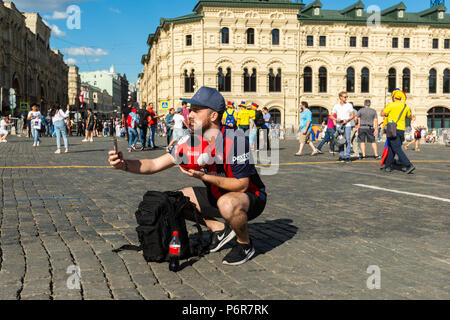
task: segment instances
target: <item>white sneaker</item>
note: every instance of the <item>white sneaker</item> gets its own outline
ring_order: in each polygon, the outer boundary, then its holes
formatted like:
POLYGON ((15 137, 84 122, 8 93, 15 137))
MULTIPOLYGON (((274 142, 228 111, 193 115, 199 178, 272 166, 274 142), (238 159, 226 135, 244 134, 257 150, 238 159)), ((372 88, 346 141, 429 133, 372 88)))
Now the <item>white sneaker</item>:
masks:
POLYGON ((37 145, 35 146, 39 147, 40 146, 40 142, 37 142, 37 145))
POLYGON ((59 149, 54 153, 57 154, 61 154, 61 150, 59 149))
POLYGON ((0 143, 7 143, 7 140, 1 140, 0 143))
POLYGON ((67 149, 66 148, 65 153, 68 153, 69 151, 69 149, 67 149))
POLYGON ((36 147, 36 143, 33 143, 33 147, 36 147))
POLYGON ((84 139, 84 140, 81 141, 83 142, 88 142, 89 140, 88 139, 84 139))
POLYGON ((91 143, 95 141, 92 139, 90 139, 89 142, 91 142, 91 143))

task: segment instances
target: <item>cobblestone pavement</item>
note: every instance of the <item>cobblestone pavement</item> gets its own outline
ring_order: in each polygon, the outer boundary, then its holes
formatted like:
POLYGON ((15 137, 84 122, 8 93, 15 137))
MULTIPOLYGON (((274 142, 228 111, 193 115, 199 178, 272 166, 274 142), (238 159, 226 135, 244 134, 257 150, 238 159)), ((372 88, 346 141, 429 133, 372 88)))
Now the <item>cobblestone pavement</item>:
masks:
MULTIPOLYGON (((138 176, 107 169, 107 152, 112 146, 110 138, 101 138, 90 144, 82 144, 80 138, 71 138, 71 154, 55 155, 55 141, 44 138, 40 148, 33 148, 31 140, 11 136, 8 143, 0 145, 1 200, 0 207, 0 299, 250 299, 450 299, 450 231, 449 201, 442 201, 450 198, 450 147, 424 145, 421 153, 407 152, 417 167, 415 174, 407 176, 400 172, 382 173, 373 160, 349 164, 334 163, 333 155, 294 157, 297 146, 295 141, 281 142, 280 166, 278 175, 262 177, 268 189, 269 202, 263 215, 250 223, 250 231, 258 256, 240 267, 225 266, 220 262, 230 247, 200 259, 191 259, 178 274, 168 272, 168 264, 146 263, 141 254, 136 252, 113 253, 112 250, 128 243, 137 244, 135 211, 146 190, 173 190, 202 183, 184 176, 176 168, 154 176, 138 176), (381 289, 369 290, 367 268, 372 265, 379 266, 381 274, 381 289), (67 280, 74 275, 67 268, 72 265, 79 266, 81 273, 81 289, 68 289, 67 280), (355 183, 444 198, 439 200, 364 188, 355 183), (44 166, 90 166, 66 168, 41 168, 44 166)), ((152 157, 163 154, 162 150, 130 154, 130 158, 152 157)), ((126 150, 125 141, 120 141, 120 148, 126 150)))

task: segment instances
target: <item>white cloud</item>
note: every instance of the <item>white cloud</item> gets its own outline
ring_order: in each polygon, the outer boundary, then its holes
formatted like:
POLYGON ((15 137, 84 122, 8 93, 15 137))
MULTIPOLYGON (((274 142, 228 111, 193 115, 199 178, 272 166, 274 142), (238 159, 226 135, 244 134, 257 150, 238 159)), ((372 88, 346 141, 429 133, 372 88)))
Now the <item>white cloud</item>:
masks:
POLYGON ((80 47, 76 48, 66 48, 61 50, 67 55, 74 56, 106 56, 110 53, 100 48, 94 49, 95 48, 85 47, 80 47))
POLYGON ((47 21, 43 20, 43 21, 51 30, 52 35, 56 36, 57 37, 63 37, 67 34, 65 32, 61 30, 56 24, 50 25, 47 21))
POLYGON ((78 63, 76 59, 72 58, 69 58, 65 60, 65 63, 68 65, 74 65, 78 63))
POLYGON ((94 0, 38 0, 13 0, 14 4, 20 9, 18 10, 39 11, 46 12, 58 10, 65 10, 69 5, 89 1, 96 1, 94 0))
POLYGON ((118 9, 113 8, 109 8, 109 10, 115 13, 120 14, 121 14, 121 11, 118 9))
POLYGON ((54 11, 52 15, 51 16, 47 15, 44 16, 45 19, 52 20, 61 20, 66 19, 68 18, 68 14, 66 12, 60 11, 54 11))

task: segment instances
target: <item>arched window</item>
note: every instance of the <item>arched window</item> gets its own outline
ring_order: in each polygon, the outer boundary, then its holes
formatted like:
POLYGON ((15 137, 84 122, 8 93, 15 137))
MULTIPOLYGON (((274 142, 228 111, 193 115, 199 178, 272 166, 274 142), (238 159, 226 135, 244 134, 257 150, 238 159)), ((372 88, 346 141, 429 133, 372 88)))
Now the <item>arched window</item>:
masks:
POLYGON ((325 67, 321 67, 319 70, 319 92, 322 93, 323 93, 327 92, 327 70, 325 67))
POLYGON ((255 33, 253 28, 249 28, 249 30, 248 28, 246 32, 247 34, 247 44, 254 44, 255 42, 255 33))
POLYGON ((315 125, 320 125, 325 121, 327 121, 329 114, 329 113, 328 109, 321 107, 314 107, 314 106, 310 108, 310 109, 312 113, 312 124, 315 125))
POLYGON ((304 69, 304 73, 303 78, 304 82, 303 86, 304 88, 304 92, 308 92, 308 93, 312 92, 312 70, 309 66, 304 69))
POLYGON ((446 69, 444 72, 443 83, 443 93, 446 94, 450 93, 450 69, 446 69))
POLYGON ((354 68, 351 67, 347 69, 347 73, 346 77, 347 83, 347 87, 346 91, 352 93, 356 92, 355 91, 355 72, 354 68))
POLYGON ((244 78, 244 92, 256 92, 257 74, 256 68, 252 69, 252 73, 250 76, 248 69, 246 68, 245 67, 243 76, 244 78))
POLYGON ((276 109, 273 109, 269 111, 269 112, 271 116, 271 122, 277 124, 281 124, 281 114, 280 110, 276 109))
POLYGON ((228 44, 229 42, 229 28, 225 27, 221 29, 221 43, 224 44, 228 44))
POLYGON ((217 76, 218 78, 218 91, 221 92, 225 91, 225 75, 223 73, 223 69, 219 67, 217 76))
POLYGON ((389 68, 388 83, 388 88, 389 92, 393 92, 397 87, 396 82, 396 70, 395 68, 391 68, 390 70, 389 68))
POLYGON ((368 68, 363 68, 361 72, 361 92, 364 93, 369 93, 370 89, 370 72, 368 68))
POLYGON ((227 92, 231 92, 231 68, 227 68, 227 72, 225 76, 225 90, 223 91, 227 92))
POLYGON ((450 109, 449 109, 445 107, 434 107, 428 111, 428 129, 435 129, 446 128, 446 129, 450 128, 450 109))
POLYGON ((437 73, 435 69, 431 69, 429 73, 429 93, 431 94, 435 94, 437 91, 437 73))
POLYGON ((406 93, 410 93, 411 91, 411 74, 410 69, 406 68, 403 70, 402 83, 402 87, 404 92, 406 93))
POLYGON ((196 70, 192 69, 190 74, 188 74, 188 70, 185 70, 184 73, 185 91, 185 93, 192 93, 194 92, 195 76, 195 71, 196 70))
POLYGON ((273 70, 272 67, 269 71, 269 92, 281 92, 281 69, 279 69, 277 70, 277 74, 275 75, 273 70))
POLYGON ((279 29, 273 29, 272 32, 272 45, 279 45, 280 41, 279 29))

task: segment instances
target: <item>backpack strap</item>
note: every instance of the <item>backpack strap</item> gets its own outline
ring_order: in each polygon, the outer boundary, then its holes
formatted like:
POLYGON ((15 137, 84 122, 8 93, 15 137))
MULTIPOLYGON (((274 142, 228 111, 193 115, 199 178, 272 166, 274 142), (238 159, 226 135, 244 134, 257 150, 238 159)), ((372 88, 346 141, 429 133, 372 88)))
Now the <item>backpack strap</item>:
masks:
POLYGON ((128 245, 123 245, 123 246, 117 249, 112 250, 113 253, 118 253, 124 251, 133 251, 138 252, 143 250, 142 246, 128 245))
POLYGON ((398 123, 402 116, 407 106, 406 104, 406 102, 402 111, 399 116, 398 120, 395 122, 398 123))

